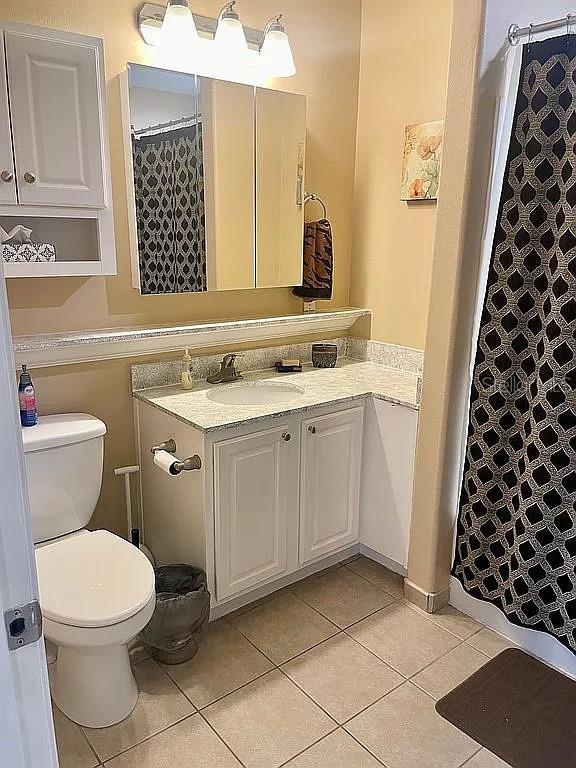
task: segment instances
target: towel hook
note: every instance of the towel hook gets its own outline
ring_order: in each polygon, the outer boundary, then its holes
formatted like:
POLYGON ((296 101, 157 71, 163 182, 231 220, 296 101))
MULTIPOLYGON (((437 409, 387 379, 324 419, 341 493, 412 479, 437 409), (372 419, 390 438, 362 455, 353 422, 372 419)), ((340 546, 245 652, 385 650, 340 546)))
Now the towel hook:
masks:
POLYGON ((310 202, 315 201, 321 205, 323 210, 324 218, 327 218, 327 211, 326 206, 324 202, 320 197, 313 193, 305 193, 304 204, 305 205, 310 202))

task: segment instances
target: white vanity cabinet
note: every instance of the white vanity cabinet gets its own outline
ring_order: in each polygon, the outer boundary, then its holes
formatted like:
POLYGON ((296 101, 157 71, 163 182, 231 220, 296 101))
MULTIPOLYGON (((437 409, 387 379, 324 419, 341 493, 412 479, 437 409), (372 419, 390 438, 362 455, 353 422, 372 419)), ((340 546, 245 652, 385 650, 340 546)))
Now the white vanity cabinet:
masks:
POLYGON ((362 467, 359 540, 370 555, 379 555, 384 563, 394 570, 405 570, 407 566, 411 519, 414 465, 418 424, 418 411, 378 399, 372 399, 366 403, 366 426, 364 436, 364 457, 362 467))
POLYGON ((358 538, 360 482, 364 405, 336 413, 304 419, 301 425, 299 563, 305 564, 345 546, 355 543, 358 538))
POLYGON ((358 542, 358 523, 364 405, 321 408, 283 418, 273 418, 240 427, 204 433, 141 401, 135 401, 140 450, 141 482, 144 538, 160 563, 191 562, 206 569, 215 606, 219 606, 268 585, 294 580, 297 571, 318 569, 317 564, 341 552, 345 554, 358 542), (154 465, 151 448, 171 438, 175 440, 179 459, 197 452, 202 458, 203 469, 171 477, 154 465))
POLYGON ((286 422, 256 432, 218 441, 213 446, 214 476, 214 524, 216 579, 219 599, 225 599, 287 572, 289 567, 293 569, 293 557, 289 563, 290 516, 296 514, 298 447, 290 432, 290 424, 286 422))

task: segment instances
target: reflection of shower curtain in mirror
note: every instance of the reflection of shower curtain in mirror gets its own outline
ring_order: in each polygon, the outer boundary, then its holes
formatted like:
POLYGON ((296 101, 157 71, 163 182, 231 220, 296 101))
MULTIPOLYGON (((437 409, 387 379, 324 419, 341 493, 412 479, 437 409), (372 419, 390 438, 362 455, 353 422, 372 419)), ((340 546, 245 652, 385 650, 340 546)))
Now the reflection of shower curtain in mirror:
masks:
POLYGON ((552 634, 562 643, 576 652, 576 107, 576 37, 571 34, 524 46, 518 91, 508 95, 515 103, 510 139, 498 209, 474 363, 453 572, 469 594, 494 604, 515 624, 552 634))
POLYGON ((161 133, 133 138, 133 157, 138 243, 142 294, 195 292, 206 291, 206 261, 202 140, 202 125, 198 124, 161 133))

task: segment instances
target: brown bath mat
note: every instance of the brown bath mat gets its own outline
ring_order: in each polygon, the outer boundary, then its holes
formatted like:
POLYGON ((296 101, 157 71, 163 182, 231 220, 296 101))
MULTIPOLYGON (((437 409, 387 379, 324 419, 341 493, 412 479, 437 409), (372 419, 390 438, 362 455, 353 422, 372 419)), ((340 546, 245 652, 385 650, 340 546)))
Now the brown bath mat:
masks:
POLYGON ((576 768, 576 682, 519 650, 509 648, 489 662, 459 686, 436 703, 436 712, 505 761, 514 768, 576 768))

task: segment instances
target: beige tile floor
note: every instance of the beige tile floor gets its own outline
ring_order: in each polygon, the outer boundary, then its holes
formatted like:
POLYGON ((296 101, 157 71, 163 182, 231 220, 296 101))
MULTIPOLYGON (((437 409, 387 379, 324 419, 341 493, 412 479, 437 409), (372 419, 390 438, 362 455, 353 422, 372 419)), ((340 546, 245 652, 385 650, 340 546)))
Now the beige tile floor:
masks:
POLYGON ((402 579, 371 560, 361 557, 301 582, 211 625, 196 657, 182 666, 161 666, 149 658, 135 657, 134 667, 140 690, 139 702, 131 716, 118 726, 97 730, 79 728, 55 709, 55 727, 62 768, 174 768, 353 768, 506 768, 506 764, 436 714, 433 704, 509 644, 506 640, 450 607, 431 617, 402 599, 402 579))

